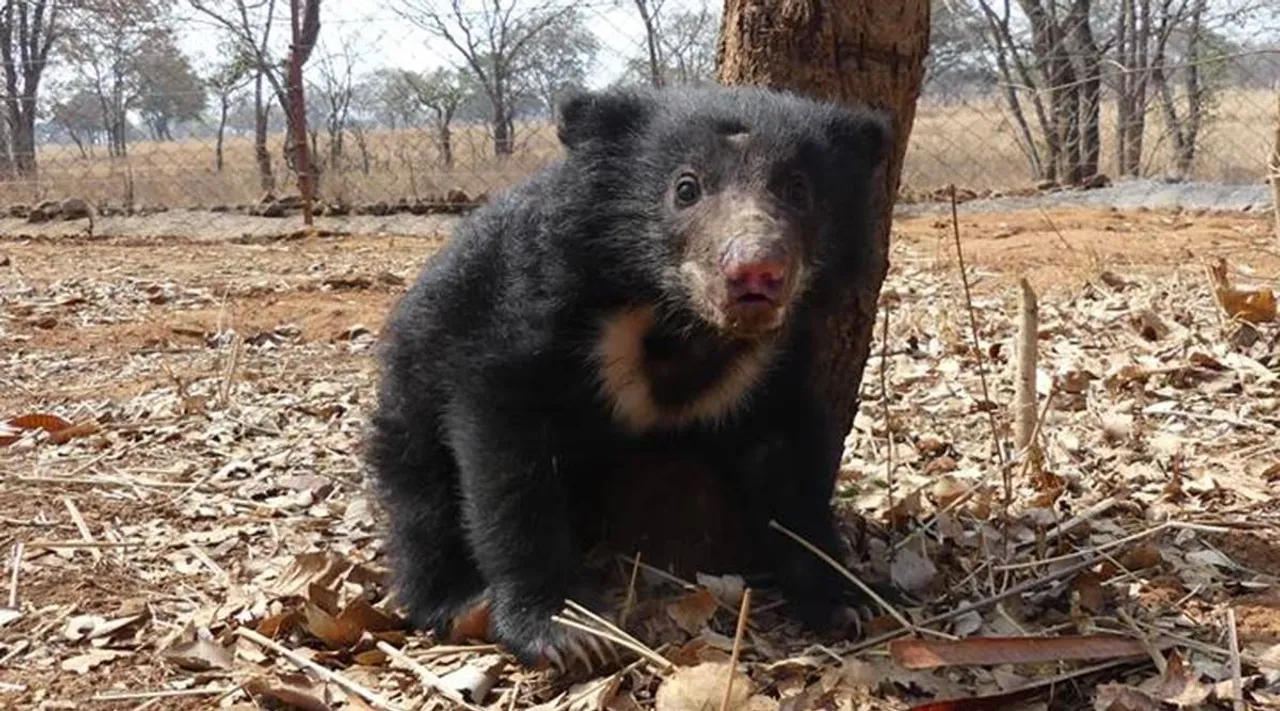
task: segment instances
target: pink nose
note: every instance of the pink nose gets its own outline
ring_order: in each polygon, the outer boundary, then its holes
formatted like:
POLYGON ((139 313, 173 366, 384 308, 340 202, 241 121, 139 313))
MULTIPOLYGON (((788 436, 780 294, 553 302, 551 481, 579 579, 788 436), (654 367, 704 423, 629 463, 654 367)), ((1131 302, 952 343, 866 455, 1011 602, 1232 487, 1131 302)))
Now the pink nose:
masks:
POLYGON ((746 298, 762 298, 772 301, 777 301, 781 294, 785 275, 785 264, 777 260, 756 260, 754 261, 730 261, 724 265, 724 275, 726 279, 730 300, 737 301, 746 298))

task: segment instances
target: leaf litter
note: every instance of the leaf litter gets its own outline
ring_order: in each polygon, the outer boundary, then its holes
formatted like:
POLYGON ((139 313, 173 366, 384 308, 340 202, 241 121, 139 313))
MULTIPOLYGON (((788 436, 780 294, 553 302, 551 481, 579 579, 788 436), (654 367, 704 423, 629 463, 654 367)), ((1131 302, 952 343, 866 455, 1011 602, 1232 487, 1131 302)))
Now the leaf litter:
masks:
POLYGON ((878 330, 863 382, 862 405, 842 458, 839 504, 867 516, 859 578, 891 580, 921 602, 878 618, 854 641, 800 635, 781 613, 777 596, 754 588, 749 620, 736 624, 746 584, 740 576, 703 574, 683 583, 650 572, 636 577, 627 631, 665 663, 640 660, 586 679, 562 680, 522 668, 483 638, 483 614, 460 640, 410 633, 389 595, 380 549, 381 519, 360 469, 360 438, 375 379, 369 351, 384 311, 434 245, 372 238, 302 241, 283 246, 220 245, 147 280, 129 278, 137 251, 110 247, 102 273, 71 278, 72 255, 27 262, 53 265, 6 290, 0 382, 21 384, 1 398, 0 546, 26 546, 6 569, 15 595, 0 626, 0 705, 32 708, 101 697, 132 705, 163 697, 165 708, 394 708, 685 709, 742 709, 965 708, 965 703, 1042 699, 1070 688, 1101 709, 1261 707, 1280 700, 1280 507, 1280 364, 1273 298, 1253 254, 1129 269, 1118 261, 1070 280, 1038 278, 1035 377, 1028 381, 1039 416, 1034 459, 1013 447, 1021 270, 1006 269, 965 234, 974 320, 951 253, 922 246, 952 229, 906 220, 882 301, 890 312, 887 344, 878 330), (1253 268, 1248 288, 1235 287, 1237 260, 1253 268), (271 306, 303 292, 317 305, 271 306))

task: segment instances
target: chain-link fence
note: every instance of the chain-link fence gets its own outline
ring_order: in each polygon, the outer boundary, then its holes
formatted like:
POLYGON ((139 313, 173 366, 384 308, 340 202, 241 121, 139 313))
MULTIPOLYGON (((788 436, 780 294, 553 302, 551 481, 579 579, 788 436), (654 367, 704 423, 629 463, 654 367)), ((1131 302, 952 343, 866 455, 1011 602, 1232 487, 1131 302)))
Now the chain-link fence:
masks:
MULTIPOLYGON (((544 0, 323 2, 314 46, 307 43, 307 0, 105 0, 77 2, 10 2, 0 23, 0 50, 6 69, 0 140, 0 200, 15 218, 43 219, 57 202, 91 205, 101 212, 180 207, 292 215, 301 155, 287 116, 297 99, 289 81, 293 14, 297 12, 301 47, 312 47, 302 68, 307 154, 318 214, 428 212, 443 204, 472 204, 559 155, 551 109, 569 87, 635 82, 681 83, 712 80, 721 7, 706 0, 544 0)), ((1280 12, 1266 0, 936 0, 927 82, 920 99, 903 178, 904 198, 919 198, 952 183, 971 194, 1042 193, 1053 186, 1141 185, 1148 193, 1173 184, 1218 187, 1210 201, 1264 203, 1280 105, 1280 12)))

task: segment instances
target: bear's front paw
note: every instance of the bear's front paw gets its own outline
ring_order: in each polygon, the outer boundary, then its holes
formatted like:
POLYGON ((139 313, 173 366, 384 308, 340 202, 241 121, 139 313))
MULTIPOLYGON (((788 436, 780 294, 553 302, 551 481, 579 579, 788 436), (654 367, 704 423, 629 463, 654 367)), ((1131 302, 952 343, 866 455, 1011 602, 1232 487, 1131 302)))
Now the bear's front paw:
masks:
POLYGON ((527 667, 537 669, 549 667, 560 674, 591 675, 608 668, 620 665, 624 650, 600 636, 565 625, 552 619, 552 615, 559 615, 562 608, 544 605, 508 604, 498 601, 492 613, 492 637, 527 667))

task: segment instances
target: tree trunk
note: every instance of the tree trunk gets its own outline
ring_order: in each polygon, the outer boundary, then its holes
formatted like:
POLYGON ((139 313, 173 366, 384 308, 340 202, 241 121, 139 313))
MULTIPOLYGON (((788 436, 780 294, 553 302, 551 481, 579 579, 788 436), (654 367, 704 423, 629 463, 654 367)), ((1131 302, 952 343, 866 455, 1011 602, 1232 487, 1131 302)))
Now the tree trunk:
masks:
POLYGON ((440 162, 443 168, 450 171, 454 165, 453 149, 451 129, 451 119, 445 118, 440 118, 437 124, 437 146, 440 162))
POLYGON ((37 176, 37 166, 35 128, 35 121, 36 117, 34 103, 29 103, 24 100, 20 100, 15 123, 10 126, 11 134, 10 138, 14 165, 17 175, 28 180, 34 180, 37 176))
POLYGON ((265 191, 274 190, 275 182, 272 170, 270 151, 267 144, 269 124, 269 115, 270 107, 264 102, 263 81, 263 74, 259 72, 255 81, 255 154, 260 176, 260 186, 265 191))
MULTIPOLYGON (((922 82, 930 32, 930 0, 905 0, 895 3, 861 0, 726 0, 718 58, 719 81, 728 84, 757 84, 789 89, 812 96, 848 103, 860 102, 890 112, 895 140, 873 200, 881 220, 861 273, 849 273, 845 288, 819 336, 819 359, 813 374, 815 391, 824 393, 842 434, 849 431, 858 408, 862 375, 869 354, 879 294, 887 271, 891 215, 922 82)), ((840 452, 827 454, 836 463, 840 452)))
POLYGON ((1092 0, 1075 0, 1067 17, 1068 28, 1074 52, 1079 57, 1079 73, 1081 84, 1079 92, 1080 139, 1080 172, 1082 178, 1092 177, 1099 172, 1101 146, 1100 125, 1101 85, 1101 55, 1090 25, 1090 14, 1092 10, 1092 0))
POLYGON ((649 65, 650 81, 653 86, 660 87, 664 84, 663 79, 658 44, 658 31, 656 27, 656 20, 650 10, 648 0, 634 0, 645 28, 647 55, 649 65))
POLYGON ((216 135, 215 152, 215 172, 222 173, 224 166, 224 153, 225 131, 228 119, 229 109, 229 103, 228 98, 225 94, 220 97, 220 107, 219 118, 216 135))

